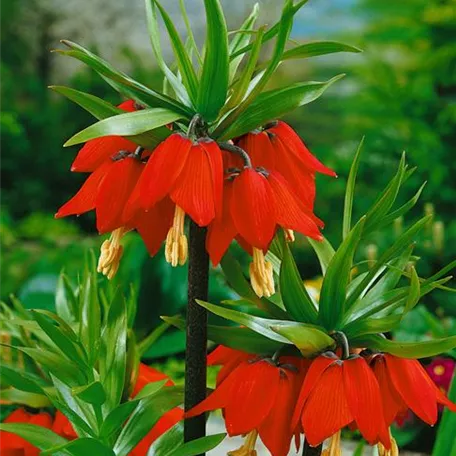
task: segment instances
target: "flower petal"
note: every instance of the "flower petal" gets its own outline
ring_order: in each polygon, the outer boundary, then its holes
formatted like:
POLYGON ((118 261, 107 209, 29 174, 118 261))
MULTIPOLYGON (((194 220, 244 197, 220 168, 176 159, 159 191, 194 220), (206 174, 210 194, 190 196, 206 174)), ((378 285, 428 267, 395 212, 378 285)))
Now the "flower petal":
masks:
POLYGON ((282 121, 279 121, 276 126, 268 129, 269 132, 277 135, 291 154, 310 170, 332 176, 336 176, 335 172, 321 163, 307 148, 301 139, 293 129, 289 125, 282 121))
MULTIPOLYGON (((364 359, 359 356, 355 356, 343 361, 343 376, 346 396, 349 408, 358 427, 362 435, 371 446, 379 441, 379 436, 388 434, 384 417, 379 385, 374 374, 364 359)), ((390 449, 390 444, 386 447, 390 449)))
POLYGON ((132 157, 128 157, 117 161, 113 162, 106 175, 100 184, 95 202, 96 208, 97 224, 97 228, 100 233, 110 232, 122 225, 122 216, 125 206, 133 191, 144 168, 144 164, 132 157))
POLYGON ((177 133, 170 136, 155 149, 151 155, 147 163, 139 184, 141 196, 141 203, 144 209, 148 209, 166 196, 170 192, 184 168, 192 143, 189 139, 177 133))
POLYGON ((248 153, 254 167, 262 167, 269 171, 275 169, 276 156, 270 140, 268 134, 264 132, 250 132, 239 139, 238 145, 248 153))
POLYGON ((257 248, 263 250, 267 249, 274 235, 276 226, 275 219, 275 214, 273 205, 274 197, 270 185, 267 180, 263 175, 252 169, 248 168, 243 170, 234 180, 233 185, 233 192, 230 206, 234 224, 238 232, 248 243, 257 248))
POLYGON ((399 358, 388 354, 384 354, 387 368, 394 386, 406 404, 417 416, 430 425, 434 425, 438 416, 435 390, 429 382, 427 373, 418 361, 413 359, 399 358))
POLYGON ((327 368, 321 376, 319 381, 313 389, 304 407, 302 418, 302 423, 306 440, 312 446, 317 446, 347 425, 353 420, 353 416, 349 409, 345 395, 343 380, 343 373, 341 364, 337 361, 327 368))
POLYGON ((285 228, 297 231, 305 235, 318 240, 322 240, 322 236, 316 223, 317 219, 320 222, 310 211, 308 211, 300 201, 287 181, 277 172, 271 172, 268 177, 269 182, 273 191, 274 199, 274 204, 277 224, 285 228))
POLYGON ((95 208, 95 203, 98 190, 100 184, 113 163, 110 161, 105 163, 89 176, 75 196, 62 206, 55 215, 56 219, 70 215, 79 215, 95 208))

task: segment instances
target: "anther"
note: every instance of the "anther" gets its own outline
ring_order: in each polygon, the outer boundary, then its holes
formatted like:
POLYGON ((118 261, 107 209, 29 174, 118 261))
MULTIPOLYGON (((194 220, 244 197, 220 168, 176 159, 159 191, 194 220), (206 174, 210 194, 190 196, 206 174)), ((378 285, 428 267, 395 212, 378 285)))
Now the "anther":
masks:
POLYGON ((176 205, 173 224, 168 233, 165 246, 165 255, 166 261, 174 267, 185 264, 188 256, 188 245, 187 238, 184 231, 185 213, 180 207, 176 205))
POLYGON ((273 275, 273 269, 272 264, 268 261, 266 261, 262 250, 253 247, 253 262, 249 265, 249 270, 252 288, 260 299, 263 296, 269 297, 275 293, 275 289, 273 275))
POLYGON ((121 238, 130 230, 124 226, 113 231, 109 239, 104 241, 101 247, 100 257, 98 262, 97 271, 103 274, 110 280, 114 277, 118 270, 123 252, 123 248, 120 242, 121 238))

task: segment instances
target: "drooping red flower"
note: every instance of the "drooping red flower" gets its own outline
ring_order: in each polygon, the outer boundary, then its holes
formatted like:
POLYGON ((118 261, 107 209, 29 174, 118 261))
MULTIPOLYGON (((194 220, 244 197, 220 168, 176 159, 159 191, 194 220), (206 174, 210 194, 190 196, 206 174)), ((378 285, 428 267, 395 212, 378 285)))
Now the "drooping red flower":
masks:
MULTIPOLYGON (((3 431, 0 431, 0 454, 3 456, 37 456, 40 454, 40 450, 24 439, 15 434, 3 431)), ((52 425, 52 419, 50 415, 44 412, 35 414, 29 413, 24 408, 19 408, 12 412, 4 421, 6 423, 26 423, 35 425, 50 429, 52 425)))
POLYGON ((238 145, 247 151, 255 167, 263 167, 270 171, 277 171, 282 175, 295 191, 301 201, 308 209, 312 210, 315 197, 315 173, 321 173, 332 176, 337 176, 334 172, 319 161, 307 148, 295 131, 283 121, 276 121, 266 126, 262 129, 251 132, 238 139, 238 145))
POLYGON ((313 213, 304 206, 290 185, 281 174, 275 171, 257 170, 246 166, 242 171, 233 174, 225 182, 222 214, 220 218, 215 219, 209 227, 206 245, 213 264, 217 265, 228 248, 231 242, 235 238, 250 251, 253 257, 253 261, 250 267, 250 274, 252 285, 258 296, 271 296, 274 292, 274 285, 272 273, 272 264, 266 261, 264 257, 274 236, 278 226, 283 228, 288 232, 296 231, 318 240, 322 239, 319 229, 323 224, 313 213))
POLYGON ((217 375, 217 386, 236 368, 243 362, 249 360, 253 359, 257 356, 252 354, 220 345, 207 356, 207 366, 222 366, 217 375))
POLYGON ((278 365, 266 359, 245 361, 238 365, 217 387, 213 393, 187 413, 186 416, 192 417, 211 410, 223 409, 226 428, 229 436, 243 435, 248 434, 243 450, 253 451, 257 434, 273 456, 287 456, 292 439, 297 429, 291 426, 290 417, 293 411, 305 371, 302 359, 287 357, 281 357, 278 365))
POLYGON ((340 432, 342 428, 353 423, 359 430, 368 443, 372 445, 381 442, 388 450, 391 446, 389 434, 385 421, 379 385, 366 360, 358 355, 353 355, 344 360, 339 359, 333 352, 327 352, 314 360, 310 366, 303 383, 293 416, 292 426, 300 421, 307 441, 312 446, 317 446, 327 439, 332 437, 332 445, 338 448, 340 444, 340 432))
POLYGON ((399 414, 403 414, 409 409, 425 422, 430 425, 434 425, 438 418, 438 404, 448 407, 451 411, 456 412, 456 404, 450 401, 431 379, 419 361, 412 359, 400 358, 386 353, 374 355, 371 361, 371 366, 380 386, 385 417, 386 422, 388 426, 392 424, 399 414))
MULTIPOLYGON (((168 233, 165 253, 167 261, 174 266, 185 263, 187 256, 187 243, 184 228, 186 214, 199 226, 207 226, 221 211, 223 184, 223 168, 221 152, 217 143, 209 138, 204 138, 194 141, 176 132, 160 144, 150 157, 138 184, 140 204, 144 210, 148 211, 165 198, 170 198, 175 206, 175 211, 173 224, 168 233)), ((131 203, 137 205, 136 201, 131 203)))
MULTIPOLYGON (((129 140, 120 136, 103 136, 105 137, 96 138, 87 142, 79 151, 71 167, 72 172, 93 172, 107 160, 114 155, 117 155, 119 151, 134 153, 138 145, 129 140)), ((127 100, 117 107, 127 112, 132 112, 137 110, 134 100, 127 100)))
MULTIPOLYGON (((150 447, 155 440, 180 421, 183 417, 183 410, 179 407, 177 407, 164 414, 148 433, 130 453, 130 456, 146 456, 150 447)), ((147 384, 167 379, 168 377, 161 372, 153 368, 142 363, 139 364, 138 375, 135 386, 133 390, 132 397, 135 397, 147 384)), ((175 384, 169 379, 165 386, 172 386, 175 384)))
POLYGON ((73 440, 78 437, 71 423, 65 415, 58 410, 57 409, 52 426, 52 431, 68 440, 73 440))

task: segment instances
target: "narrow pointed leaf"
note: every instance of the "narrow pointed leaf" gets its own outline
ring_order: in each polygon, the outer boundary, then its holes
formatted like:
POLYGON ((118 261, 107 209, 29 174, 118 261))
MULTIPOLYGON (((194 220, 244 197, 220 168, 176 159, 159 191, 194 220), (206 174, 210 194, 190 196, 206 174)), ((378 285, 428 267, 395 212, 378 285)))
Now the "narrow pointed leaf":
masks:
MULTIPOLYGON (((213 449, 219 445, 223 441, 226 436, 225 432, 217 434, 207 436, 185 443, 172 451, 170 453, 166 453, 166 456, 197 456, 213 449)), ((162 456, 161 454, 157 454, 157 456, 162 456)))
POLYGON ((329 264, 335 253, 334 249, 330 242, 325 238, 321 241, 317 241, 310 238, 306 238, 314 250, 317 255, 320 264, 322 275, 325 275, 327 269, 329 264))
POLYGON ((411 267, 411 278, 408 297, 407 298, 404 309, 404 315, 414 308, 418 303, 420 299, 421 294, 420 285, 420 281, 418 276, 414 267, 411 267))
POLYGON ((375 334, 387 332, 392 331, 400 322, 403 316, 399 315, 390 315, 380 318, 371 318, 361 319, 347 325, 342 330, 346 336, 350 339, 359 337, 363 335, 370 334, 375 334))
POLYGON ((0 378, 2 379, 2 383, 4 382, 8 384, 21 391, 23 391, 41 395, 43 391, 42 387, 46 386, 46 384, 42 378, 34 375, 25 371, 19 369, 13 366, 9 366, 2 364, 0 371, 0 378))
POLYGON ((85 456, 89 455, 106 456, 115 456, 114 452, 107 446, 98 439, 83 437, 54 447, 42 452, 40 456, 45 456, 55 454, 69 454, 73 456, 85 456))
POLYGON ((98 405, 102 405, 106 400, 106 394, 102 384, 98 381, 95 381, 86 386, 76 387, 72 389, 72 394, 85 402, 92 404, 98 405))
POLYGON ((361 49, 343 43, 332 41, 319 41, 302 44, 295 47, 284 52, 281 60, 298 59, 306 58, 342 52, 361 53, 361 49))
POLYGON ((228 88, 229 66, 227 31, 224 15, 219 0, 204 0, 206 15, 207 32, 205 46, 205 54, 200 84, 198 90, 197 109, 207 121, 211 121, 215 119, 226 100, 228 88))
POLYGON ((56 290, 55 299, 55 305, 57 314, 64 320, 71 323, 78 319, 78 307, 77 300, 76 296, 66 275, 62 272, 59 277, 56 290))
POLYGON ((46 450, 54 447, 58 445, 63 445, 69 442, 68 441, 51 430, 44 427, 26 423, 0 423, 0 430, 18 435, 41 450, 46 450))
POLYGON ((121 404, 111 411, 108 416, 104 420, 100 432, 100 436, 103 438, 108 438, 114 433, 121 430, 123 425, 128 418, 136 407, 139 401, 137 400, 132 400, 121 404))

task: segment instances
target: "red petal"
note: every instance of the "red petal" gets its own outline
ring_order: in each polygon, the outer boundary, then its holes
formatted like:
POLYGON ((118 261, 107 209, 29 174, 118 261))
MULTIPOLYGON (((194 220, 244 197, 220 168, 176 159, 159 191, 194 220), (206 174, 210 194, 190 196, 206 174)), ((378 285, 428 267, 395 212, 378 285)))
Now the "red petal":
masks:
POLYGON ((140 181, 141 202, 144 209, 148 209, 169 194, 181 173, 187 160, 192 143, 189 139, 184 137, 180 134, 172 134, 154 150, 148 161, 145 169, 140 181))
POLYGON ((123 225, 122 215, 125 207, 144 168, 144 165, 136 159, 128 156, 127 158, 114 162, 109 169, 99 187, 95 203, 96 205, 97 228, 100 233, 110 232, 123 225))
POLYGON ((317 446, 347 425, 353 420, 353 416, 348 407, 344 389, 342 367, 339 362, 335 362, 324 371, 315 387, 312 391, 305 405, 302 417, 302 421, 304 432, 306 439, 311 446, 317 446))
POLYGON ((237 233, 231 214, 230 208, 230 204, 232 196, 232 191, 233 183, 229 181, 226 181, 223 195, 222 216, 219 218, 215 218, 209 226, 206 241, 206 248, 213 264, 215 267, 219 263, 237 233))
POLYGON ((276 222, 284 228, 291 229, 318 240, 322 240, 322 236, 315 221, 316 217, 302 205, 292 188, 284 178, 278 172, 271 172, 268 177, 269 182, 273 191, 276 217, 276 222))
POLYGON ((62 206, 55 215, 56 218, 64 217, 70 215, 79 215, 95 208, 95 202, 99 186, 108 171, 113 164, 113 162, 109 161, 104 164, 89 176, 75 196, 62 206))
POLYGON ((276 170, 288 181, 299 197, 305 207, 309 210, 313 210, 314 201, 316 192, 315 187, 315 173, 304 167, 302 163, 289 154, 286 148, 282 142, 278 137, 272 137, 271 141, 278 157, 276 164, 276 170))
POLYGON ((406 404, 417 416, 430 425, 434 425, 438 418, 435 390, 429 382, 427 373, 417 360, 400 358, 387 354, 385 354, 386 365, 391 379, 394 386, 406 404))
POLYGON ((254 167, 262 167, 269 171, 275 169, 275 156, 273 147, 267 133, 263 132, 253 133, 251 132, 240 138, 238 145, 248 153, 254 167))
POLYGON ((273 206, 274 197, 270 185, 265 177, 251 168, 244 170, 241 174, 234 179, 233 188, 233 192, 231 200, 231 212, 235 226, 240 235, 250 244, 259 249, 266 250, 268 247, 274 235, 276 226, 275 219, 275 214, 273 206))
POLYGON ((92 172, 108 160, 114 156, 120 151, 134 152, 138 146, 134 143, 120 136, 106 136, 88 141, 79 151, 71 167, 72 172, 92 172))
POLYGON ((296 400, 296 395, 297 391, 295 384, 298 378, 297 374, 283 369, 280 376, 279 385, 275 401, 271 410, 267 417, 260 425, 258 429, 259 435, 262 441, 273 456, 287 456, 294 433, 290 423, 290 419, 296 400))
POLYGON ((224 150, 220 151, 222 152, 223 166, 224 170, 237 169, 242 169, 244 165, 242 160, 240 156, 236 154, 228 152, 229 151, 224 150))
POLYGON ((169 198, 165 198, 159 202, 152 208, 148 211, 142 211, 133 219, 132 223, 142 238, 150 255, 153 256, 159 251, 162 244, 166 237, 168 232, 172 225, 173 221, 175 206, 169 198))
POLYGON ((285 122, 279 121, 275 127, 268 129, 268 131, 277 135, 284 144, 290 153, 301 162, 310 170, 325 174, 332 176, 336 176, 335 172, 321 163, 307 148, 295 131, 287 124, 285 122))
POLYGON ((229 435, 243 435, 258 427, 270 412, 273 405, 279 388, 280 370, 275 366, 266 361, 260 361, 253 363, 245 363, 239 366, 221 385, 222 386, 232 379, 233 375, 236 374, 236 382, 233 387, 231 397, 229 402, 225 408, 225 421, 227 430, 229 435))
POLYGON ((313 360, 307 371, 296 405, 292 420, 292 427, 296 428, 301 417, 304 405, 310 394, 318 382, 321 376, 328 367, 339 358, 322 355, 313 360))
POLYGON ((71 423, 68 419, 64 414, 57 410, 55 415, 54 420, 52 427, 52 431, 63 437, 69 440, 73 440, 78 437, 71 423))
POLYGON ((153 368, 142 363, 139 363, 138 376, 132 393, 132 397, 134 397, 148 384, 153 382, 157 382, 163 380, 168 379, 166 386, 173 386, 173 382, 170 380, 167 375, 153 368))
MULTIPOLYGON (((215 215, 216 198, 213 183, 212 168, 211 163, 204 148, 198 145, 191 148, 186 164, 174 188, 171 193, 171 199, 180 207, 200 226, 207 226, 214 219, 215 215)), ((217 189, 218 193, 221 190, 217 189)))
POLYGON ((404 402, 396 390, 390 379, 389 375, 383 355, 376 355, 372 361, 371 366, 376 377, 380 388, 382 399, 383 409, 386 425, 389 426, 394 422, 398 413, 406 407, 404 402))
MULTIPOLYGON (((383 412, 382 404, 379 385, 374 374, 364 359, 358 356, 343 361, 343 372, 345 391, 348 405, 352 414, 361 433, 367 442, 372 445, 378 442, 380 435, 384 435, 388 433, 383 412)), ((390 449, 390 444, 386 446, 390 449)))
POLYGON ((134 100, 127 100, 116 106, 119 108, 125 111, 129 112, 133 112, 137 110, 136 105, 134 100))
POLYGON ((236 350, 220 345, 212 352, 208 355, 207 362, 207 366, 217 365, 221 365, 223 366, 217 375, 217 386, 235 369, 243 362, 254 358, 256 356, 242 351, 236 350))
POLYGON ((215 141, 205 139, 199 141, 199 146, 203 148, 205 151, 210 164, 212 176, 212 186, 214 194, 215 209, 217 217, 222 217, 222 211, 223 187, 224 180, 223 169, 223 163, 221 151, 219 147, 215 141))

